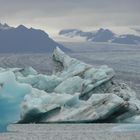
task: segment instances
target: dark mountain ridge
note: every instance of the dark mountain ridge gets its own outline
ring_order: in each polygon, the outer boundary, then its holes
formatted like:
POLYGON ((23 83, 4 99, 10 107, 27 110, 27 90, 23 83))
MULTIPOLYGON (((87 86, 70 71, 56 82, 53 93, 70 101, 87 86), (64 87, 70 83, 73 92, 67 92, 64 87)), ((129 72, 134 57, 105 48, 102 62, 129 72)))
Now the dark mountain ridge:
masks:
POLYGON ((42 30, 32 28, 28 28, 23 25, 20 25, 17 27, 16 28, 8 26, 7 24, 0 24, 0 53, 23 53, 27 52, 38 53, 52 52, 57 46, 63 50, 65 51, 69 51, 70 50, 66 48, 62 45, 56 42, 52 39, 51 39, 47 33, 42 30))

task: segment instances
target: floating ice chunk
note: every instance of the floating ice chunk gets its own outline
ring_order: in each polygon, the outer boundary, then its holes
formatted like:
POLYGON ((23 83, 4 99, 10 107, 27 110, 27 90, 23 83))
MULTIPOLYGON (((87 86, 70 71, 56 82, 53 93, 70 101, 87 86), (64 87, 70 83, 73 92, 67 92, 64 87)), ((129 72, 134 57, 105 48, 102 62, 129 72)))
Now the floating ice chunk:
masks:
POLYGON ((14 73, 10 71, 6 71, 8 72, 1 72, 0 75, 0 120, 3 125, 3 126, 7 127, 5 126, 9 123, 11 123, 20 119, 20 105, 25 95, 30 93, 31 91, 31 86, 26 84, 21 84, 16 81, 14 73))
POLYGON ((4 72, 0 73, 0 97, 3 98, 11 99, 18 98, 20 100, 21 97, 23 100, 24 95, 28 93, 30 93, 31 89, 31 86, 30 86, 26 84, 21 84, 16 81, 14 73, 12 72, 6 71, 8 72, 4 72))
POLYGON ((30 75, 26 77, 24 77, 18 76, 17 80, 22 83, 26 83, 31 85, 32 87, 42 90, 49 92, 53 92, 54 88, 56 88, 56 86, 58 86, 62 81, 62 79, 54 75, 50 76, 45 75, 41 74, 37 75, 30 75))
POLYGON ((108 95, 103 94, 99 96, 97 95, 95 95, 95 98, 98 97, 98 103, 96 99, 94 101, 94 94, 92 97, 92 99, 91 99, 86 102, 87 101, 82 101, 80 105, 79 106, 75 108, 76 107, 66 108, 64 107, 60 112, 54 115, 49 118, 44 119, 40 122, 102 122, 104 119, 104 123, 107 118, 111 117, 112 114, 123 108, 122 108, 124 104, 123 99, 122 99, 116 95, 112 94, 106 94, 108 95))
POLYGON ((133 123, 140 124, 140 113, 139 115, 135 115, 131 117, 127 118, 122 121, 124 123, 133 123))
POLYGON ((117 95, 122 98, 126 101, 133 99, 137 99, 136 94, 127 84, 118 82, 112 81, 113 85, 112 83, 112 86, 111 86, 109 91, 117 95))
POLYGON ((92 68, 88 70, 84 73, 84 78, 87 79, 92 79, 93 83, 94 82, 108 78, 112 78, 114 76, 114 72, 113 69, 110 68, 106 66, 103 66, 98 69, 92 68))
POLYGON ((77 92, 75 95, 65 94, 66 93, 62 94, 52 93, 50 94, 46 93, 46 92, 35 89, 33 89, 31 94, 26 95, 22 104, 22 112, 21 116, 22 122, 26 121, 24 119, 30 114, 27 114, 33 110, 37 110, 36 115, 40 114, 38 113, 43 113, 48 112, 54 109, 55 108, 59 107, 61 108, 65 107, 67 108, 74 107, 78 107, 80 105, 81 101, 79 99, 79 95, 77 92))
POLYGON ((37 75, 38 73, 36 70, 31 67, 26 67, 22 69, 19 71, 23 76, 33 75, 37 75))
POLYGON ((54 91, 58 93, 61 93, 74 94, 77 92, 81 92, 82 90, 83 83, 83 79, 82 79, 78 76, 73 76, 75 77, 68 78, 68 79, 64 81, 55 88, 54 91))
POLYGON ((63 52, 58 48, 56 48, 53 53, 54 70, 54 71, 52 72, 58 76, 62 77, 64 79, 74 76, 78 75, 76 76, 82 75, 84 71, 91 67, 91 66, 80 61, 76 59, 70 57, 63 52))

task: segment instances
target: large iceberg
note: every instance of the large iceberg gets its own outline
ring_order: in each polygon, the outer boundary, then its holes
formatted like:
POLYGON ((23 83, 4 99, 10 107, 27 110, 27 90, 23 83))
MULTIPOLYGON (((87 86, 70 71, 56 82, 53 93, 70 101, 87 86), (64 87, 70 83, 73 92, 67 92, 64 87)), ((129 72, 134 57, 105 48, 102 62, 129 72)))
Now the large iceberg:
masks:
POLYGON ((48 75, 38 74, 38 72, 31 67, 27 68, 8 68, 6 69, 0 68, 0 121, 0 125, 6 126, 9 123, 15 122, 24 123, 56 123, 89 122, 93 123, 98 122, 122 122, 135 123, 140 122, 140 102, 137 98, 135 92, 124 83, 119 82, 115 77, 115 73, 113 69, 106 66, 102 66, 98 68, 94 68, 93 66, 80 61, 76 59, 70 57, 58 48, 56 48, 53 53, 52 57, 54 64, 53 75, 48 75))

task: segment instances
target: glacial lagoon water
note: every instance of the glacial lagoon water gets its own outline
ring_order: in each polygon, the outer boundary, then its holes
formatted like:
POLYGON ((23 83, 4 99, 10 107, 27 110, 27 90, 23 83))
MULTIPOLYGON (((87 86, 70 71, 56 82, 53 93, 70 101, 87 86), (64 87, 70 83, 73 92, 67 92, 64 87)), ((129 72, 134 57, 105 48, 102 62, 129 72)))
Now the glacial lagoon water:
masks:
POLYGON ((66 124, 12 124, 8 126, 8 132, 6 133, 1 133, 0 136, 0 140, 46 140, 44 139, 51 140, 98 140, 139 140, 140 136, 140 132, 139 134, 140 128, 140 124, 104 124, 100 124, 82 123, 72 124, 68 124, 64 123, 66 124))

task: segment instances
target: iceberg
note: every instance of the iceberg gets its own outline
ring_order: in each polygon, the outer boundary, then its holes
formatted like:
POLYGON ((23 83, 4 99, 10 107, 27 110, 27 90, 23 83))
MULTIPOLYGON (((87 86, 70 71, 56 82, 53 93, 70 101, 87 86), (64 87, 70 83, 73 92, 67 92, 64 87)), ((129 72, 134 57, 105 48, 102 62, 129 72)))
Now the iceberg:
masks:
POLYGON ((32 88, 31 86, 26 84, 22 84, 16 81, 16 79, 14 73, 11 71, 4 71, 0 73, 0 127, 1 125, 0 130, 3 129, 5 130, 6 124, 13 123, 11 122, 16 122, 19 118, 20 120, 20 105, 23 100, 25 95, 29 94, 31 92, 32 88))
POLYGON ((15 122, 22 123, 72 123, 72 122, 76 123, 80 122, 103 123, 107 122, 114 123, 126 123, 124 122, 135 123, 140 122, 140 101, 137 99, 136 94, 127 84, 120 82, 116 79, 114 70, 105 65, 95 69, 92 65, 87 64, 69 56, 62 51, 58 48, 56 48, 53 53, 52 57, 54 64, 53 75, 40 74, 35 70, 31 67, 25 68, 0 68, 0 106, 1 110, 0 115, 0 125, 6 127, 7 124, 15 122))

